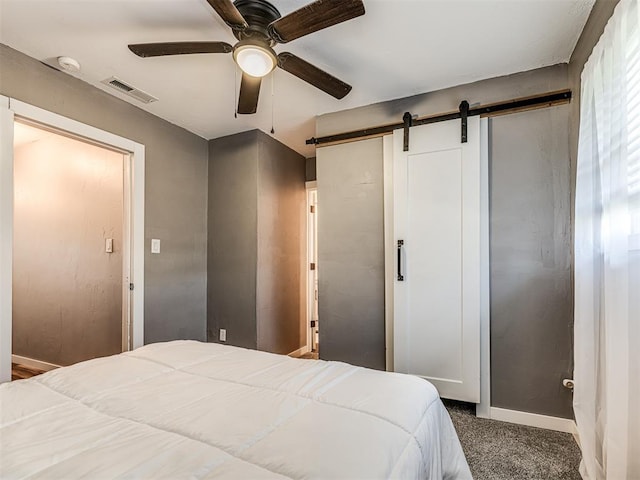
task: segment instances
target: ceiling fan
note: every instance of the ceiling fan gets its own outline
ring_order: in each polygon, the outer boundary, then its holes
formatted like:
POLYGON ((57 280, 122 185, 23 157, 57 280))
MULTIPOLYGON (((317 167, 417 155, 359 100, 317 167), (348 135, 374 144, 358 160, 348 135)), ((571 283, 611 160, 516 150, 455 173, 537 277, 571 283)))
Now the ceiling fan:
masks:
POLYGON ((210 5, 232 30, 235 37, 239 40, 233 47, 226 42, 180 42, 133 44, 128 46, 131 51, 140 57, 208 53, 233 53, 234 60, 242 70, 242 75, 237 113, 242 114, 254 114, 257 109, 261 80, 277 66, 338 99, 342 98, 350 92, 351 86, 289 52, 275 53, 272 47, 279 43, 286 43, 301 37, 365 14, 364 6, 361 0, 317 0, 283 17, 273 5, 265 0, 207 0, 210 5))

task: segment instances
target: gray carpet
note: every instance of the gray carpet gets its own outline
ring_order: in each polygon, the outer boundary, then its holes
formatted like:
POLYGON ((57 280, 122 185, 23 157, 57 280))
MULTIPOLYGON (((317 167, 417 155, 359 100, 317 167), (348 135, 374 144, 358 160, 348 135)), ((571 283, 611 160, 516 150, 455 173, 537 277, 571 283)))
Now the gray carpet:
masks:
POLYGON ((580 459, 580 451, 572 435, 565 433, 518 425, 492 420, 476 418, 473 405, 444 400, 459 437, 473 476, 474 480, 581 480, 578 470, 580 459))

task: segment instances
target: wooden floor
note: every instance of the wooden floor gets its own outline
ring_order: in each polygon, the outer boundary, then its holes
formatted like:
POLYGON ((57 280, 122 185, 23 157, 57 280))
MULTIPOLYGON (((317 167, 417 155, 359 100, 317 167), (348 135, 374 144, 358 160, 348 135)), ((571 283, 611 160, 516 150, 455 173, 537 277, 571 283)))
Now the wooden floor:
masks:
POLYGON ((12 363, 12 380, 18 380, 25 379, 45 373, 45 371, 19 364, 12 363))
POLYGON ((317 360, 319 359, 319 355, 318 352, 308 352, 298 357, 298 358, 307 359, 313 359, 317 360))

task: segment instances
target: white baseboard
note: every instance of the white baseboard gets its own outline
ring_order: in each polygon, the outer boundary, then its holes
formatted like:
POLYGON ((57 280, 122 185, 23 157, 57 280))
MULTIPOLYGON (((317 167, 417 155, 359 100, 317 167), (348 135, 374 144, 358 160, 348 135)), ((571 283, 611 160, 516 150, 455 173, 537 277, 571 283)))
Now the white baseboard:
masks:
POLYGON ((310 350, 309 346, 306 345, 288 354, 288 356, 293 357, 298 357, 306 353, 310 352, 310 350))
POLYGON ((491 419, 512 423, 530 426, 563 432, 570 433, 576 437, 576 425, 574 420, 531 413, 491 407, 490 411, 491 419))
POLYGON ((12 363, 20 364, 32 368, 34 368, 45 371, 49 371, 61 367, 58 365, 17 355, 12 355, 12 363))

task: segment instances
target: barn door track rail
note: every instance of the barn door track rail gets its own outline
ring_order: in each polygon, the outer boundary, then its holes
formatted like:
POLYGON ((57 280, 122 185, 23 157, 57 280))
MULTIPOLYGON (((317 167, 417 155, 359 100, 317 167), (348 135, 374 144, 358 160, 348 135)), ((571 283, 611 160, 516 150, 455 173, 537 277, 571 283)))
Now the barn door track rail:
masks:
POLYGON ((573 94, 570 89, 560 91, 550 92, 533 96, 514 99, 507 101, 473 107, 465 100, 461 102, 458 111, 416 118, 409 112, 404 113, 402 122, 388 124, 376 127, 320 137, 313 137, 306 140, 306 145, 321 145, 342 143, 359 139, 376 137, 391 133, 395 130, 404 129, 404 151, 409 151, 409 132, 411 127, 457 119, 461 119, 461 143, 467 143, 467 118, 473 116, 490 117, 549 107, 569 103, 573 94))

